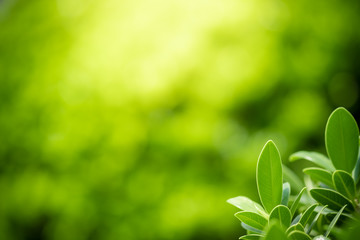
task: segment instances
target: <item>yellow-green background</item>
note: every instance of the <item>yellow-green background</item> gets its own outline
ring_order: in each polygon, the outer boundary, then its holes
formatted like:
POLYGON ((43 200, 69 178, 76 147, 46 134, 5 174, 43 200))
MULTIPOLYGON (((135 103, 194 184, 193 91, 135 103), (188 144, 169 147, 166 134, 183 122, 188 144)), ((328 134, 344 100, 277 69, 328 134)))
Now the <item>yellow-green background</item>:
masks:
POLYGON ((324 151, 323 133, 328 115, 336 106, 345 106, 359 119, 360 39, 360 14, 359 1, 261 0, 136 0, 0 0, 0 239, 52 240, 113 239, 135 240, 148 239, 237 239, 243 231, 238 220, 232 216, 236 209, 225 202, 230 196, 247 195, 256 201, 255 168, 257 157, 264 143, 271 138, 278 144, 285 164, 290 153, 302 149, 324 151))

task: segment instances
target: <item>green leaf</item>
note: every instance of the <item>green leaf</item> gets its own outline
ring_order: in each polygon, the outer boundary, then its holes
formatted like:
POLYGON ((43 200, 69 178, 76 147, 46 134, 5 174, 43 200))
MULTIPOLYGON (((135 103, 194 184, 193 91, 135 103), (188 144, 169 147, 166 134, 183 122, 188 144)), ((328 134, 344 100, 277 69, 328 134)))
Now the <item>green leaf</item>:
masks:
POLYGON ((319 218, 324 209, 328 206, 326 205, 324 206, 323 206, 319 212, 317 214, 310 225, 307 229, 306 233, 308 234, 312 231, 311 230, 315 224, 316 222, 319 218))
POLYGON ((301 190, 304 186, 304 184, 300 178, 289 168, 285 165, 282 165, 283 174, 284 180, 285 181, 289 182, 293 190, 295 190, 295 192, 300 192, 301 190))
POLYGON ((290 184, 287 182, 283 184, 282 198, 281 203, 283 205, 287 206, 288 204, 290 193, 291 191, 290 184))
POLYGON ((347 205, 343 206, 333 219, 330 224, 325 234, 325 237, 328 237, 332 229, 335 225, 339 218, 346 206, 347 205))
MULTIPOLYGON (((353 174, 355 182, 356 185, 359 181, 360 177, 360 157, 359 155, 358 157, 355 168, 353 174)), ((360 156, 360 135, 359 137, 359 154, 360 156)))
POLYGON ((282 205, 278 205, 272 210, 269 216, 269 222, 275 220, 273 219, 277 219, 282 227, 288 228, 290 226, 291 220, 291 213, 287 206, 282 205))
POLYGON ((289 238, 292 240, 311 240, 311 237, 305 233, 298 230, 296 230, 294 231, 289 234, 289 238))
POLYGON ((347 171, 348 173, 352 173, 358 158, 359 148, 359 130, 356 122, 352 115, 344 108, 340 107, 335 110, 330 116, 327 123, 325 133, 325 140, 327 152, 332 162, 336 169, 343 170, 347 171))
POLYGON ((286 233, 289 233, 296 230, 304 232, 304 227, 300 224, 302 223, 298 223, 296 224, 295 224, 291 226, 287 229, 286 233))
POLYGON ((334 172, 332 176, 333 180, 333 182, 337 191, 342 194, 346 197, 350 199, 354 199, 355 197, 355 183, 353 179, 350 174, 346 172, 341 170, 338 170, 334 172))
POLYGON ((359 182, 360 176, 360 156, 357 161, 353 175, 354 175, 355 183, 357 184, 359 182))
POLYGON ((354 209, 354 208, 350 201, 345 197, 339 193, 335 191, 330 189, 319 188, 315 188, 309 191, 313 199, 324 205, 328 205, 329 208, 335 210, 340 210, 344 205, 348 205, 347 206, 346 210, 351 211, 355 210, 354 209))
POLYGON ((316 240, 331 240, 329 238, 322 236, 324 235, 321 235, 317 236, 313 239, 316 240))
POLYGON ((259 157, 257 167, 256 176, 259 195, 262 203, 266 211, 269 212, 276 206, 281 203, 282 195, 282 167, 280 155, 278 150, 274 143, 270 139, 265 145, 259 157))
POLYGON ((263 235, 257 234, 248 234, 250 235, 245 235, 240 237, 239 239, 250 240, 257 240, 261 238, 262 236, 263 238, 263 235))
POLYGON ((300 217, 301 219, 302 214, 301 213, 299 214, 295 217, 291 223, 291 225, 293 225, 299 223, 300 217))
POLYGON ((335 170, 335 168, 332 163, 327 157, 322 154, 316 152, 300 151, 295 153, 290 156, 289 161, 292 162, 299 160, 306 160, 311 162, 315 164, 328 170, 333 171, 335 170))
POLYGON ((301 225, 306 226, 307 223, 312 221, 314 219, 315 215, 316 214, 313 214, 315 209, 318 205, 319 204, 314 204, 312 205, 303 213, 302 218, 301 216, 299 223, 300 221, 301 225))
POLYGON ((321 182, 330 187, 333 187, 332 175, 331 172, 328 171, 320 168, 310 167, 312 168, 306 168, 302 171, 306 174, 310 176, 312 180, 321 182))
POLYGON ((292 217, 293 216, 294 216, 295 213, 299 204, 301 198, 306 188, 307 187, 304 187, 297 196, 290 209, 292 217))
POLYGON ((239 208, 240 210, 253 212, 258 213, 262 215, 267 218, 268 216, 268 215, 260 204, 257 203, 246 197, 242 196, 237 196, 239 197, 232 198, 227 200, 227 202, 239 208))
POLYGON ((243 222, 241 222, 241 226, 246 230, 247 230, 247 233, 250 234, 261 234, 264 232, 261 230, 259 230, 252 227, 248 225, 243 222))
POLYGON ((267 223, 267 219, 264 217, 256 213, 247 211, 243 211, 241 212, 235 213, 235 217, 236 217, 241 221, 247 225, 256 229, 261 230, 265 227, 267 223))
POLYGON ((277 221, 272 221, 269 225, 268 229, 264 238, 262 239, 267 240, 289 240, 289 239, 286 234, 282 227, 280 225, 277 221))

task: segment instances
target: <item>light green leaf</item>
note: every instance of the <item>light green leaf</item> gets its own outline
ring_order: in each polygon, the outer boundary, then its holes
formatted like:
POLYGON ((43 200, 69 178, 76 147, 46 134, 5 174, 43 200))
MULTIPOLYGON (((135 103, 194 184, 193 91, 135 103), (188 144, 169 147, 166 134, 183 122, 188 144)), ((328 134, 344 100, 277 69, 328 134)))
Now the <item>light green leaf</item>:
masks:
POLYGON ((273 219, 277 219, 279 223, 282 227, 288 228, 290 226, 291 220, 291 213, 287 206, 282 205, 278 205, 272 210, 269 216, 269 222, 275 220, 273 219))
POLYGON ((286 232, 287 234, 291 232, 296 230, 304 232, 304 227, 300 224, 302 223, 298 223, 296 224, 295 224, 289 227, 286 232))
POLYGON ((300 178, 289 168, 285 165, 282 165, 283 176, 284 180, 285 181, 289 182, 292 188, 295 192, 300 192, 301 190, 304 186, 304 184, 300 178))
POLYGON ((268 240, 289 240, 289 239, 286 234, 282 227, 280 225, 277 221, 272 221, 269 226, 267 231, 265 237, 261 239, 268 240))
POLYGON ((262 235, 258 234, 248 234, 250 235, 245 235, 240 237, 239 239, 250 240, 257 240, 261 238, 262 237, 263 237, 262 235))
POLYGON ((354 199, 355 197, 355 183, 353 179, 350 174, 342 170, 338 170, 334 172, 332 176, 333 180, 333 183, 337 191, 342 194, 346 197, 350 199, 354 199))
POLYGON ((307 223, 312 221, 314 218, 315 217, 314 210, 318 205, 319 204, 314 204, 312 205, 308 208, 307 209, 303 214, 302 217, 301 217, 299 222, 304 226, 306 226, 307 223))
POLYGON ((328 237, 332 229, 335 225, 339 218, 346 206, 347 205, 343 206, 333 219, 330 224, 325 234, 325 237, 328 237))
POLYGON ((239 208, 240 210, 253 212, 258 213, 262 215, 267 218, 268 216, 268 215, 260 204, 257 203, 246 197, 242 196, 237 196, 239 197, 232 198, 227 200, 227 202, 239 208))
POLYGON ((309 191, 312 197, 313 198, 320 203, 324 205, 328 205, 329 208, 335 210, 339 210, 345 205, 347 205, 347 208, 345 210, 349 211, 353 211, 355 209, 354 208, 350 201, 345 197, 339 193, 335 191, 330 189, 319 188, 315 188, 309 191))
POLYGON ((290 184, 287 182, 283 184, 283 188, 282 197, 281 204, 287 206, 288 204, 290 193, 291 191, 290 184))
POLYGON ((325 133, 325 140, 327 152, 332 162, 336 169, 343 170, 347 171, 348 173, 352 173, 358 158, 359 148, 359 130, 356 122, 352 115, 344 108, 340 107, 335 110, 330 116, 327 123, 325 133))
POLYGON ((256 229, 261 230, 265 227, 267 223, 267 219, 265 217, 253 212, 243 211, 241 212, 235 213, 235 217, 236 217, 241 221, 247 225, 256 229))
POLYGON ((300 151, 295 153, 290 156, 289 161, 292 162, 303 159, 311 162, 317 165, 330 171, 334 171, 336 169, 335 168, 332 163, 327 157, 322 154, 316 152, 300 151))
POLYGON ((292 217, 293 216, 294 216, 295 213, 299 204, 301 198, 306 188, 307 187, 304 187, 297 196, 290 209, 292 217))
POLYGON ((282 167, 280 155, 278 150, 274 143, 270 139, 265 145, 259 157, 257 167, 256 176, 259 195, 262 203, 266 211, 269 212, 276 206, 281 203, 282 195, 282 167))
POLYGON ((321 182, 330 187, 333 187, 332 176, 331 172, 328 171, 320 168, 310 167, 312 168, 306 168, 302 171, 306 174, 310 176, 312 180, 321 182))
POLYGON ((305 233, 298 230, 296 230, 292 232, 289 235, 289 239, 294 240, 311 240, 311 237, 305 233))

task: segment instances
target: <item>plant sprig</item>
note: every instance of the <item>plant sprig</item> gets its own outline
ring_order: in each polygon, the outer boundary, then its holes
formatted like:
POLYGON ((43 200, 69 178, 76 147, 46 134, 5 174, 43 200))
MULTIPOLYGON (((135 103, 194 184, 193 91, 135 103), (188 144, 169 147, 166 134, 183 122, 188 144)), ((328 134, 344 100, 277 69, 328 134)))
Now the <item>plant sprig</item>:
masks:
POLYGON ((256 178, 258 192, 261 203, 257 203, 246 197, 241 196, 229 199, 228 202, 242 210, 235 214, 247 231, 247 235, 243 236, 239 239, 282 239, 286 240, 305 239, 337 239, 331 231, 336 228, 338 232, 344 231, 343 221, 356 221, 360 212, 359 195, 360 164, 359 151, 359 131, 357 123, 351 114, 344 108, 340 107, 333 111, 327 122, 325 133, 325 144, 328 157, 320 153, 303 151, 296 152, 290 156, 290 162, 301 160, 308 160, 319 167, 304 168, 303 171, 312 182, 306 186, 303 182, 299 183, 297 176, 288 168, 283 166, 278 149, 273 141, 269 140, 262 149, 257 163, 256 178), (291 197, 291 183, 296 184, 293 189, 300 189, 300 185, 304 188, 295 196, 291 197), (289 182, 283 182, 283 173, 287 177, 289 182))

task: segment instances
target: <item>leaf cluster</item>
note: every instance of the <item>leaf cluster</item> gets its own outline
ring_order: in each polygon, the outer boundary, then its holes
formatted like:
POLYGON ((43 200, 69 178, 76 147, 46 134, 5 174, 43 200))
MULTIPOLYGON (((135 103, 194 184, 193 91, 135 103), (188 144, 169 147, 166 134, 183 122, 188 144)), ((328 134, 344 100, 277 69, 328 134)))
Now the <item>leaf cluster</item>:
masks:
POLYGON ((352 115, 345 108, 339 107, 330 116, 327 123, 325 133, 325 144, 328 156, 315 152, 300 151, 293 154, 289 157, 290 162, 301 160, 307 160, 317 166, 303 169, 304 177, 304 183, 290 169, 282 165, 280 154, 274 142, 270 140, 266 143, 261 152, 258 159, 256 173, 257 188, 261 204, 253 201, 247 197, 241 196, 229 199, 228 202, 240 209, 235 215, 241 222, 242 227, 247 230, 247 235, 241 236, 240 239, 270 239, 299 240, 306 239, 334 239, 345 231, 344 222, 358 222, 360 210, 359 197, 360 160, 359 155, 359 132, 357 124, 352 115), (295 196, 291 195, 292 191, 292 185, 295 196), (299 192, 295 190, 302 188, 299 192))

